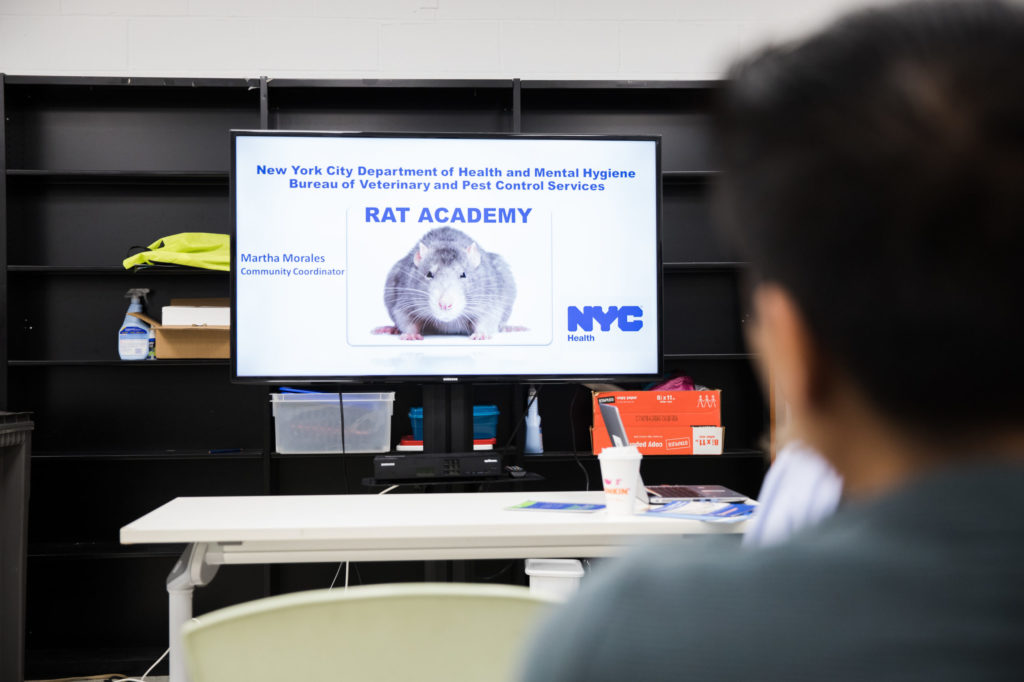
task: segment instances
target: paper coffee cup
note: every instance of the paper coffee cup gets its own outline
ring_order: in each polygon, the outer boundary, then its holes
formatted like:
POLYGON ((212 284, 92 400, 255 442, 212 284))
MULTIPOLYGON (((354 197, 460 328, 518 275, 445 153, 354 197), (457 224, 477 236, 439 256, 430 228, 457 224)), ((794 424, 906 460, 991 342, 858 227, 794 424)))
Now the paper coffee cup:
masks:
POLYGON ((634 445, 604 448, 598 456, 599 460, 607 510, 609 514, 620 515, 632 515, 636 497, 642 456, 634 445))

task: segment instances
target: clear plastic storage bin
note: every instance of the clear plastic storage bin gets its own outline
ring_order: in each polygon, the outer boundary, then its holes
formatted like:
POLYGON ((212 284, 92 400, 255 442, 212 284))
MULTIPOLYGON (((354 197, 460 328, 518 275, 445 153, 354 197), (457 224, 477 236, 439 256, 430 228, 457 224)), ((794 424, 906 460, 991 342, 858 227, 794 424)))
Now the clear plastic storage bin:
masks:
POLYGON ((573 559, 526 559, 525 571, 529 578, 529 588, 532 593, 559 600, 566 600, 578 590, 585 572, 580 561, 573 559))
POLYGON ((384 393, 343 393, 339 402, 339 393, 283 393, 271 395, 272 409, 275 421, 275 449, 280 454, 358 453, 389 452, 390 446, 394 392, 384 393), (344 416, 344 439, 342 439, 342 416, 344 416))

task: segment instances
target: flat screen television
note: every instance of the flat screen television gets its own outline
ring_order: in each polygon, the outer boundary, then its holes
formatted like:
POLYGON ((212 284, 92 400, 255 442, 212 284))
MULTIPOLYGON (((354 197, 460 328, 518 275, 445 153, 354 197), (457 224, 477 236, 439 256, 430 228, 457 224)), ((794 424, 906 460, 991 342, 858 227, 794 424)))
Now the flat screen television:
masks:
POLYGON ((643 379, 661 372, 660 137, 493 134, 411 134, 279 131, 231 131, 232 276, 232 373, 234 381, 267 383, 413 380, 425 382, 643 379))

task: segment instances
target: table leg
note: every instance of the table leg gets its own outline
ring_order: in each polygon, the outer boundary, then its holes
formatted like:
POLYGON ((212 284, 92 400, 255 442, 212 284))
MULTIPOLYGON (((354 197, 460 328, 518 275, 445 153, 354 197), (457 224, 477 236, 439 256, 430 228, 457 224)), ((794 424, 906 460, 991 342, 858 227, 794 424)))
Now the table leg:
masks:
POLYGON ((169 638, 169 682, 190 682, 185 665, 182 638, 182 628, 192 617, 192 596, 194 587, 209 584, 220 566, 205 563, 205 558, 209 545, 205 543, 193 543, 186 548, 167 578, 169 638))

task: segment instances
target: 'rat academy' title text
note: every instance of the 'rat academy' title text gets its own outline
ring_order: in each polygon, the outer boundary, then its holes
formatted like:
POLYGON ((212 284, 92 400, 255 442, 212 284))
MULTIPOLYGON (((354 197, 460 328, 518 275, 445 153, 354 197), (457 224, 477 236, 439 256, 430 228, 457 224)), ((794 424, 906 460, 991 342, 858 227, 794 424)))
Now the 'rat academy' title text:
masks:
MULTIPOLYGON (((418 212, 417 223, 518 223, 527 224, 533 208, 459 207, 424 207, 418 212)), ((410 207, 365 206, 365 223, 408 223, 410 207)))

